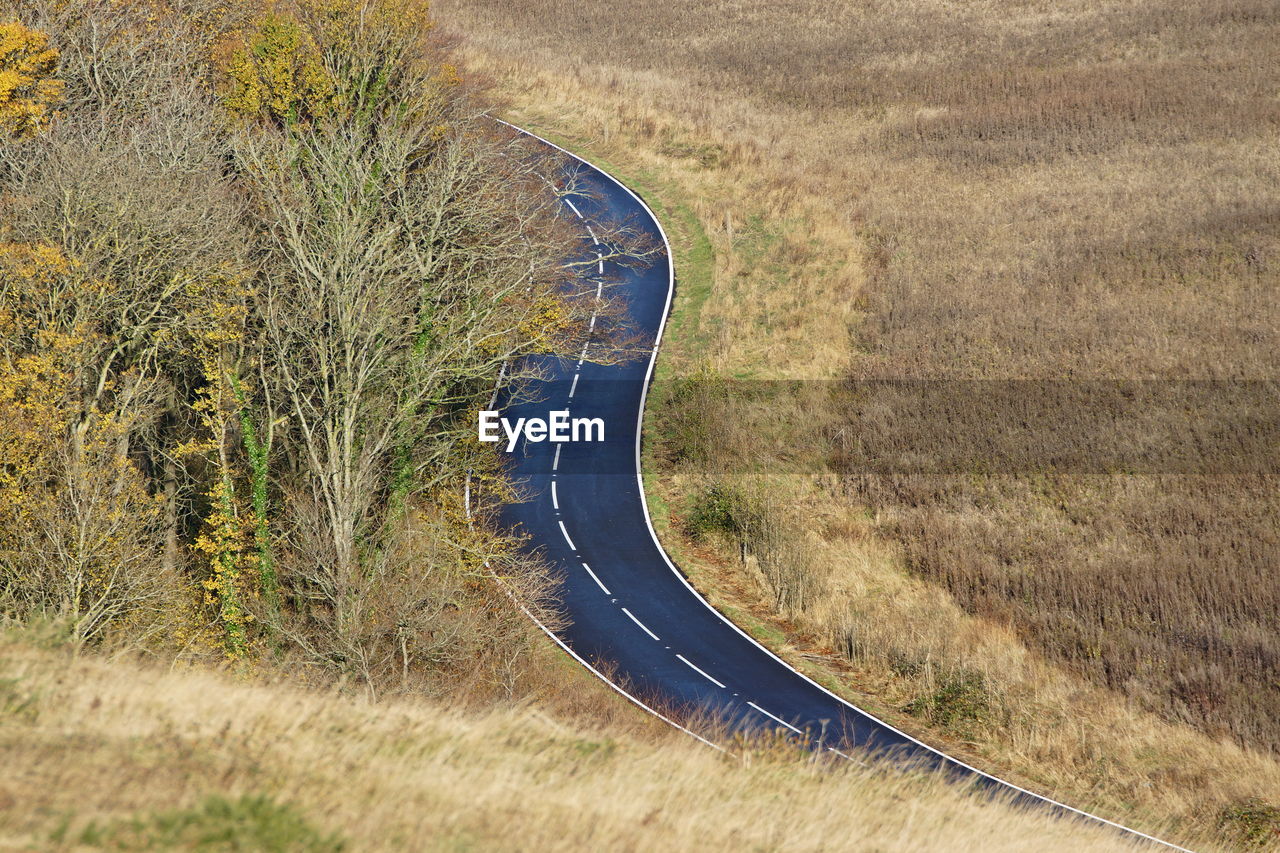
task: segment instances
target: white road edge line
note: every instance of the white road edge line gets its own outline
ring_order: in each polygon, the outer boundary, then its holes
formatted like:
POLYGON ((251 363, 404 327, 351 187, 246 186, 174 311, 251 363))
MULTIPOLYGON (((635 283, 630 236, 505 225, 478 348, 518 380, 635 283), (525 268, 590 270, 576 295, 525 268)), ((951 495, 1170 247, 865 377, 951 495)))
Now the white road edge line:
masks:
MULTIPOLYGON (((709 747, 726 754, 731 754, 726 748, 709 740, 661 713, 627 692, 594 667, 569 646, 540 620, 521 602, 515 597, 501 577, 497 579, 505 594, 543 633, 573 659, 598 678, 611 689, 644 711, 709 747)), ((490 564, 486 561, 485 568, 492 571, 490 564)))
POLYGON ((568 396, 571 400, 573 397, 581 374, 575 373, 568 396))
POLYGON ((575 206, 571 200, 566 197, 564 200, 568 206, 572 209, 576 216, 581 219, 583 216, 579 209, 575 206))
POLYGON ((692 669, 722 689, 726 689, 726 685, 713 677, 703 670, 698 667, 683 656, 677 653, 676 657, 692 669))
POLYGON ((551 496, 554 510, 559 510, 559 506, 557 490, 557 483, 553 480, 551 483, 551 496))
POLYGON ((646 626, 633 614, 624 606, 622 610, 630 619, 655 641, 661 642, 660 638, 646 626))
POLYGON ((613 595, 610 591, 590 567, 587 563, 583 562, 582 566, 595 582, 602 590, 607 595, 613 595))
MULTIPOLYGON (((643 513, 652 538, 670 570, 702 604, 730 627, 777 662, 855 713, 903 737, 924 749, 977 775, 1006 787, 1084 818, 1098 822, 1182 853, 1194 852, 1148 834, 1033 792, 967 764, 903 732, 852 704, 818 683, 783 660, 718 611, 697 592, 670 559, 657 536, 650 516, 640 464, 643 416, 649 387, 655 367, 657 353, 672 305, 675 272, 671 259, 670 242, 660 221, 649 206, 631 189, 609 173, 589 161, 538 135, 491 116, 496 121, 516 131, 539 141, 594 169, 634 199, 654 222, 666 248, 669 280, 667 298, 650 357, 637 417, 636 446, 636 469, 643 513)), ((701 741, 722 751, 727 750, 677 724, 671 723, 701 741)), ((645 706, 614 685, 617 690, 641 707, 645 706)))
POLYGON ((800 729, 773 714, 751 701, 748 701, 747 704, 760 713, 798 734, 805 734, 800 729))
POLYGON ((563 536, 573 552, 578 550, 566 530, 563 519, 559 521, 559 526, 563 536))

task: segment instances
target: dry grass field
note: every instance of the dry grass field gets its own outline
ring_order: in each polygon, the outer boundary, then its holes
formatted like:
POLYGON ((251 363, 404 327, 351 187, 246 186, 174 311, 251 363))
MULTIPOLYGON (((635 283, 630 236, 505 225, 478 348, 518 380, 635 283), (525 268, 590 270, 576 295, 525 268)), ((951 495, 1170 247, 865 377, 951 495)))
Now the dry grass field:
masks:
MULTIPOLYGON (((791 851, 912 849, 924 851, 1139 850, 1097 826, 1084 826, 974 798, 936 779, 850 765, 828 766, 767 745, 730 759, 670 730, 630 718, 575 724, 532 707, 469 712, 428 702, 395 700, 374 704, 332 693, 239 680, 205 670, 168 671, 45 648, 11 631, 0 643, 0 850, 283 850, 308 853, 348 850, 530 850, 571 851, 679 849, 791 851)), ((609 707, 624 708, 584 674, 565 673, 562 684, 585 679, 573 692, 609 707)))
MULTIPOLYGON (((750 412, 710 393, 703 424, 720 425, 705 459, 670 451, 661 414, 655 428, 653 502, 668 544, 717 603, 811 667, 825 668, 874 708, 1043 787, 1172 816, 1190 826, 1231 831, 1242 807, 1275 821, 1265 802, 1280 803, 1279 601, 1280 519, 1275 470, 1242 464, 1228 438, 1254 430, 1273 451, 1280 340, 1280 8, 1263 0, 996 3, 860 2, 570 4, 561 0, 443 0, 435 9, 479 69, 510 95, 510 113, 616 166, 657 204, 677 243, 678 306, 662 368, 666 376, 846 379, 851 391, 750 412), (1137 433, 1106 434, 1107 453, 1054 465, 1032 452, 1008 468, 931 472, 927 464, 869 474, 848 462, 837 440, 790 449, 814 475, 753 482, 733 472, 747 453, 740 423, 829 436, 867 417, 864 379, 985 383, 1007 395, 1010 380, 1056 380, 1062 433, 1098 425, 1098 413, 1068 409, 1091 381, 1151 382, 1162 402, 1137 433), (1180 430, 1195 412, 1194 461, 1150 455, 1151 436, 1180 430), (1251 398, 1245 409, 1217 402, 1188 380, 1211 380, 1251 398)), ((921 452, 931 411, 895 411, 888 396, 872 421, 897 453, 921 452)))

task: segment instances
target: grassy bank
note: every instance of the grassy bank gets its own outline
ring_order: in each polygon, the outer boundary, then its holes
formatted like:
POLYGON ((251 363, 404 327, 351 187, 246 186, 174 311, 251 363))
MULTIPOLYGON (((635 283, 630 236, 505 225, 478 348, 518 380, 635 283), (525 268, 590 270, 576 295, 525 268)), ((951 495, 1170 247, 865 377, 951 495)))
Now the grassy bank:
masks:
POLYGON ((1001 850, 1136 850, 1103 831, 976 800, 938 780, 852 766, 818 766, 784 749, 757 748, 739 760, 724 757, 671 730, 641 735, 623 726, 569 726, 534 707, 473 712, 413 700, 372 704, 335 694, 240 680, 207 671, 169 671, 42 648, 27 634, 0 638, 0 757, 9 771, 0 777, 0 848, 53 850, 136 849, 215 850, 592 850, 609 849, 814 850, 824 849, 1001 850))

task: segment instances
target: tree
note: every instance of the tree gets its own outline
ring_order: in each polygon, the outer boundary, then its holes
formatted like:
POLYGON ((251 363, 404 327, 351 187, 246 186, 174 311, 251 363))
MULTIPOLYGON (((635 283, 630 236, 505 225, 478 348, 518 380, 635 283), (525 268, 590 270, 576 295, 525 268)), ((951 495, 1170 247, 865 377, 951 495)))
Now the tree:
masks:
MULTIPOLYGON (((202 397, 208 348, 235 349, 244 318, 241 275, 245 237, 233 234, 238 218, 227 179, 214 102, 201 85, 192 44, 172 18, 151 22, 131 7, 103 17, 70 4, 53 7, 63 18, 49 18, 61 48, 68 97, 61 119, 40 137, 0 141, 1 218, 11 245, 0 301, 12 321, 2 349, 14 383, 30 383, 33 368, 54 356, 59 373, 58 422, 48 424, 41 439, 58 453, 41 457, 41 480, 28 480, 22 491, 28 504, 45 495, 43 521, 28 513, 23 547, 44 557, 36 585, 15 585, 26 608, 49 609, 51 600, 38 592, 88 574, 111 578, 112 596, 138 597, 159 613, 155 596, 179 583, 201 515, 207 512, 207 461, 181 453, 199 437, 204 424, 194 403, 202 397), (84 569, 87 543, 115 563, 84 569), (80 545, 50 545, 76 531, 80 545)), ((135 609, 105 607, 92 632, 78 632, 94 640, 135 609)))
POLYGON ((30 136, 46 128, 63 96, 64 83, 55 77, 60 52, 50 47, 47 34, 27 28, 16 22, 0 22, 0 132, 13 137, 30 136))
POLYGON ((121 437, 131 426, 121 415, 96 411, 86 419, 78 409, 76 367, 94 335, 91 329, 29 326, 33 305, 56 303, 63 292, 57 285, 75 266, 50 246, 0 245, 0 404, 0 421, 7 425, 0 443, 0 594, 9 606, 27 614, 43 614, 64 624, 70 636, 79 642, 98 640, 112 625, 129 619, 138 634, 145 635, 162 624, 174 591, 173 578, 155 572, 151 562, 160 544, 160 506, 148 491, 140 471, 121 451, 121 437))
POLYGON ((341 106, 341 97, 332 74, 325 68, 319 50, 307 30, 297 21, 283 15, 267 14, 243 44, 232 46, 226 62, 223 101, 228 111, 244 119, 267 118, 285 126, 325 118, 341 106))
MULTIPOLYGON (((520 555, 516 542, 467 517, 460 502, 467 471, 479 472, 487 501, 514 494, 494 455, 474 440, 474 417, 503 368, 534 352, 577 357, 590 338, 594 358, 626 358, 620 307, 594 279, 577 227, 562 217, 560 195, 575 188, 572 170, 496 126, 424 25, 422 0, 284 0, 267 10, 236 0, 185 0, 180 4, 98 4, 84 0, 14 0, 19 15, 51 36, 28 47, 24 67, 48 76, 55 66, 30 62, 56 44, 63 101, 42 132, 0 137, 0 364, 0 418, 15 425, 0 441, 0 609, 13 614, 57 613, 82 641, 147 636, 180 610, 178 637, 245 666, 270 655, 381 691, 478 678, 512 689, 531 631, 509 594, 550 624, 548 567, 520 555)), ((592 223, 606 260, 656 252, 622 224, 592 223)))

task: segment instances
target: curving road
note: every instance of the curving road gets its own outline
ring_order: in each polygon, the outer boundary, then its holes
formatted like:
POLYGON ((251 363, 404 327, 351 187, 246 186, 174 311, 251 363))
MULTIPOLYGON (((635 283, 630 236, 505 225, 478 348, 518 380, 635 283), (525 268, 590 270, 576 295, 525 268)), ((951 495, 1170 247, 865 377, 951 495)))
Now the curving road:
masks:
MULTIPOLYGON (((851 705, 791 668, 720 614, 692 588, 658 543, 648 514, 639 471, 639 431, 648 385, 674 291, 674 274, 669 251, 652 266, 638 270, 600 263, 594 273, 608 275, 629 305, 630 318, 650 349, 649 358, 618 366, 595 365, 587 358, 577 361, 542 359, 546 380, 537 391, 538 402, 509 403, 500 395, 497 402, 505 418, 546 417, 548 410, 568 409, 574 417, 601 418, 606 426, 604 443, 521 442, 512 454, 513 474, 524 482, 531 499, 503 509, 504 522, 529 534, 532 546, 565 572, 560 599, 571 625, 551 636, 569 653, 629 699, 661 717, 653 705, 705 707, 739 731, 781 729, 819 749, 839 751, 851 746, 892 753, 1063 814, 1104 823, 1126 833, 1169 847, 1173 845, 1037 795, 955 760, 851 705)), ((565 214, 582 220, 585 252, 592 252, 592 221, 629 220, 665 245, 667 240, 657 219, 639 197, 605 172, 565 151, 582 165, 581 181, 591 193, 565 200, 565 214)))

